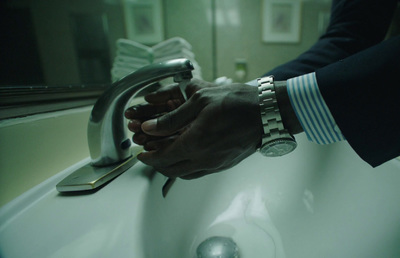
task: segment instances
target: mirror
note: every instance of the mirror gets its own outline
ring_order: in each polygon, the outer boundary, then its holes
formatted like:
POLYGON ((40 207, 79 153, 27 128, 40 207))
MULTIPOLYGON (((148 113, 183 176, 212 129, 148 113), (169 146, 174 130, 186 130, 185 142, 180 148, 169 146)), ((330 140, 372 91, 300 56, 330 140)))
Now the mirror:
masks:
POLYGON ((117 39, 122 38, 135 39, 150 46, 162 40, 178 36, 188 41, 192 46, 192 51, 202 70, 203 79, 212 80, 221 76, 226 76, 236 81, 245 81, 255 78, 276 66, 293 58, 306 49, 317 39, 323 26, 330 8, 330 2, 323 0, 302 2, 298 9, 302 18, 299 28, 299 39, 294 42, 275 42, 269 43, 262 40, 262 17, 261 6, 263 1, 217 0, 154 0, 150 1, 140 0, 8 0, 1 2, 1 18, 2 35, 7 35, 0 43, 3 50, 0 85, 62 85, 111 83, 110 71, 115 57, 117 39), (238 78, 236 69, 243 69, 245 74, 238 78))

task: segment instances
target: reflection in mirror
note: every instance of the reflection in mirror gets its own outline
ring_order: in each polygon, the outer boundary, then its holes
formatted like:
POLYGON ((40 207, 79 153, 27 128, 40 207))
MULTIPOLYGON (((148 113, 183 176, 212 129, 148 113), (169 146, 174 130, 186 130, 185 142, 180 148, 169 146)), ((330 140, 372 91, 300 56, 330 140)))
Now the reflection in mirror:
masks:
POLYGON ((17 6, 5 1, 0 1, 0 26, 2 38, 0 41, 1 56, 0 67, 0 85, 41 84, 44 82, 44 77, 43 73, 33 25, 32 20, 32 15, 29 7, 25 5, 17 6))
MULTIPOLYGON (((212 81, 224 75, 234 81, 247 81, 256 78, 275 67, 292 59, 308 49, 323 33, 329 21, 331 0, 302 0, 299 12, 301 18, 299 26, 290 26, 298 30, 299 36, 294 41, 273 42, 263 40, 262 8, 262 1, 218 0, 66 0, 2 0, 0 4, 1 33, 6 36, 0 42, 1 49, 7 49, 1 52, 0 86, 21 85, 45 85, 51 88, 62 85, 70 87, 95 84, 107 85, 112 81, 111 73, 117 50, 116 43, 118 39, 130 39, 151 47, 174 37, 180 37, 189 42, 201 69, 203 80, 212 81), (244 74, 237 71, 241 66, 246 67, 244 74)), ((398 31, 398 23, 392 26, 391 32, 398 31)), ((280 9, 284 14, 288 8, 280 9)))
POLYGON ((58 85, 92 83, 110 83, 110 65, 111 61, 108 32, 108 20, 113 15, 101 0, 81 1, 68 1, 56 0, 52 1, 40 0, 7 0, 1 2, 1 27, 7 37, 0 42, 2 49, 8 50, 3 57, 5 69, 1 69, 0 85, 47 85, 51 86, 58 85))
MULTIPOLYGON (((295 57, 310 46, 320 35, 317 24, 319 12, 329 12, 330 0, 303 1, 301 12, 300 41, 293 43, 267 43, 262 41, 261 7, 262 1, 218 0, 71 0, 4 0, 0 2, 1 8, 0 16, 2 35, 7 35, 0 43, 1 48, 8 51, 1 51, 0 87, 9 87, 5 90, 10 92, 10 87, 40 85, 44 93, 57 88, 57 96, 48 93, 44 98, 54 100, 88 97, 96 98, 101 92, 98 87, 94 94, 89 85, 108 85, 112 81, 111 70, 115 60, 117 50, 116 41, 121 38, 133 40, 151 46, 174 37, 181 37, 190 43, 196 60, 201 68, 201 73, 204 80, 211 81, 223 76, 230 78, 234 81, 246 81, 256 78, 274 67, 295 57), (236 71, 238 60, 246 66, 246 73, 238 77, 236 71), (68 98, 59 98, 59 88, 69 92, 68 98)), ((24 98, 40 92, 36 89, 23 91, 24 98)), ((19 95, 14 95, 12 101, 8 98, 7 103, 24 99, 19 95)), ((34 99, 40 99, 39 93, 34 99)))
POLYGON ((128 39, 151 46, 174 37, 181 37, 188 41, 192 46, 204 71, 205 79, 211 80, 212 63, 211 38, 211 26, 209 17, 212 0, 191 0, 182 2, 178 0, 153 0, 149 1, 137 0, 21 0, 5 0, 0 2, 1 8, 0 16, 2 35, 8 35, 0 41, 1 48, 8 51, 2 51, 2 66, 0 70, 0 86, 8 86, 45 85, 52 88, 62 85, 72 86, 86 84, 109 84, 111 80, 111 70, 116 54, 116 41, 121 38, 128 39))
POLYGON ((70 18, 73 30, 72 36, 73 35, 75 46, 78 62, 78 66, 80 81, 83 83, 106 83, 110 82, 110 62, 109 49, 107 37, 107 19, 106 15, 88 14, 72 14, 70 18))
POLYGON ((71 0, 1 0, 0 5, 1 34, 5 35, 0 42, 1 54, 0 85, 76 85, 111 82, 110 71, 116 55, 116 41, 120 38, 130 39, 150 46, 174 37, 181 37, 192 45, 192 50, 202 70, 203 79, 211 81, 224 75, 236 81, 244 81, 254 79, 275 67, 294 58, 309 48, 325 30, 329 20, 330 0, 303 0, 299 10, 301 19, 300 26, 294 26, 300 34, 295 42, 264 42, 262 36, 264 28, 262 7, 263 1, 215 0, 71 0), (246 75, 236 76, 237 59, 246 64, 246 75))

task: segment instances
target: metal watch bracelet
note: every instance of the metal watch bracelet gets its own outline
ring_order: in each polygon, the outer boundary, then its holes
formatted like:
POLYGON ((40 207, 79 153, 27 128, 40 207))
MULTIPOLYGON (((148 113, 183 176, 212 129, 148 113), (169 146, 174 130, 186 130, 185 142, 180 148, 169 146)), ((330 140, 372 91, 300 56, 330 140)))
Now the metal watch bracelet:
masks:
POLYGON ((259 96, 259 102, 263 129, 263 133, 262 137, 261 146, 271 141, 284 138, 288 138, 293 139, 293 137, 284 127, 280 113, 277 101, 273 76, 269 76, 257 79, 258 84, 259 96))

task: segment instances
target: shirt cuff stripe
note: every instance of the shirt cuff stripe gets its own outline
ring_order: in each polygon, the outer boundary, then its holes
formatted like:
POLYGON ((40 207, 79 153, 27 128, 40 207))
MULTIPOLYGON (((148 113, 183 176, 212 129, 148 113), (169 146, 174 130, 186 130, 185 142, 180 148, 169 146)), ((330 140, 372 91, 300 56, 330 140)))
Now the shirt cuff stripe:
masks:
POLYGON ((337 126, 325 102, 322 97, 317 84, 315 73, 311 73, 309 74, 290 79, 287 82, 288 94, 294 110, 309 140, 321 144, 327 144, 343 140, 344 138, 337 126))
POLYGON ((311 109, 313 112, 313 119, 315 119, 318 126, 317 130, 321 131, 322 136, 322 142, 326 144, 331 143, 338 141, 335 137, 330 128, 324 105, 320 100, 322 99, 318 88, 314 83, 313 76, 310 74, 302 78, 306 80, 307 85, 310 87, 305 87, 306 97, 312 107, 311 109))
POLYGON ((299 88, 294 86, 299 84, 298 79, 299 78, 294 78, 296 79, 288 80, 287 87, 290 100, 292 104, 294 110, 300 123, 302 126, 309 140, 315 142, 317 141, 315 134, 311 128, 309 122, 306 118, 304 107, 301 107, 302 103, 301 99, 299 96, 299 88))
POLYGON ((312 83, 314 90, 313 95, 315 96, 315 100, 317 104, 321 107, 321 114, 323 117, 326 128, 331 136, 334 142, 345 140, 334 119, 328 107, 323 99, 318 86, 316 79, 315 73, 310 74, 310 76, 312 81, 311 85, 312 83))

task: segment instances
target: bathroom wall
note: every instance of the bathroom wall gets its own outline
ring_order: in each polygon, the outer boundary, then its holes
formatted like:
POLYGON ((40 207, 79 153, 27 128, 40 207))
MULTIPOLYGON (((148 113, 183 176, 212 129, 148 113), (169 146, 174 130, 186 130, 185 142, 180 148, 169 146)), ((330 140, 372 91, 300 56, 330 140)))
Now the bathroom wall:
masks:
POLYGON ((213 58, 212 54, 213 44, 212 37, 211 0, 187 0, 183 1, 179 0, 163 0, 164 10, 164 17, 165 37, 170 38, 178 36, 184 38, 191 44, 193 48, 192 50, 195 55, 196 60, 202 68, 202 72, 203 78, 210 81, 213 80, 213 58))
POLYGON ((192 45, 197 60, 202 68, 204 80, 212 80, 218 77, 225 76, 240 81, 235 75, 235 63, 237 59, 244 60, 247 64, 247 75, 242 81, 254 79, 271 69, 297 56, 307 49, 318 39, 320 32, 318 28, 320 17, 323 13, 329 13, 330 7, 330 1, 321 0, 301 1, 302 5, 301 12, 300 41, 296 43, 263 43, 261 38, 262 24, 262 0, 253 0, 249 1, 239 0, 188 0, 184 1, 174 0, 165 0, 164 3, 166 11, 165 20, 166 37, 180 36, 188 40, 192 45))
POLYGON ((247 62, 248 74, 242 81, 254 79, 275 67, 292 59, 308 49, 319 38, 318 23, 320 13, 329 12, 330 8, 330 3, 325 1, 301 1, 301 10, 300 41, 297 43, 267 43, 263 42, 261 37, 262 25, 262 0, 243 1, 241 0, 218 0, 216 5, 217 9, 217 15, 225 17, 217 17, 217 76, 227 76, 235 80, 239 80, 235 75, 235 59, 243 59, 247 62))

